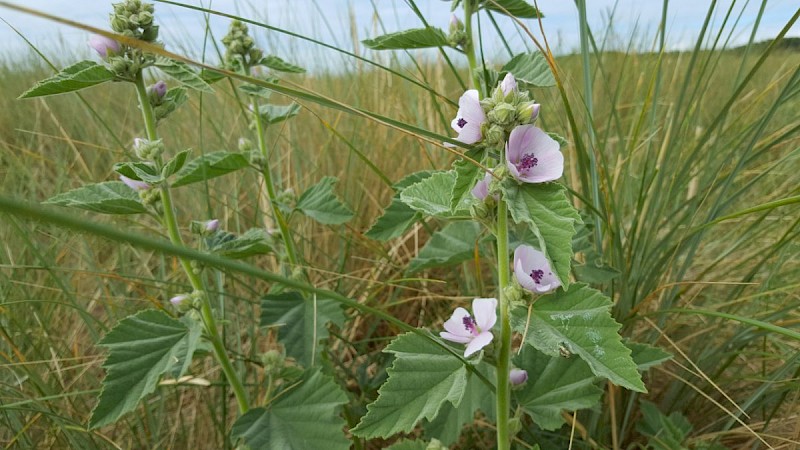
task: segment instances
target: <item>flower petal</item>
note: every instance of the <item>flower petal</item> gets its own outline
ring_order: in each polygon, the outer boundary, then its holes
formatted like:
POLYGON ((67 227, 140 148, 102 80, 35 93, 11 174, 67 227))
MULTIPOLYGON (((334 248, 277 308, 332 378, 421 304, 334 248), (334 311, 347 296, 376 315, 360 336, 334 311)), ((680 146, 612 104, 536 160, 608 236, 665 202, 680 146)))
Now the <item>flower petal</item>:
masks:
POLYGON ((500 84, 501 89, 504 95, 508 96, 507 95, 513 91, 517 89, 517 83, 515 78, 509 71, 506 75, 500 84))
POLYGON ((453 313, 450 319, 443 324, 446 331, 453 335, 472 338, 472 334, 465 328, 464 322, 464 318, 470 316, 469 312, 465 309, 459 306, 453 313))
POLYGON ((545 293, 554 290, 560 286, 560 282, 556 275, 552 272, 549 262, 543 253, 533 247, 525 245, 521 245, 515 249, 514 258, 514 270, 517 280, 523 288, 539 293, 545 293), (530 273, 535 270, 542 270, 542 275, 537 284, 530 273))
POLYGON ((507 159, 513 163, 518 163, 524 154, 533 151, 534 130, 538 129, 532 125, 516 126, 510 133, 508 142, 506 147, 507 151, 507 159))
POLYGON ((459 110, 458 115, 470 122, 482 123, 487 119, 481 105, 478 91, 474 89, 469 89, 459 98, 459 110))
POLYGON ((473 300, 472 305, 475 321, 481 332, 488 331, 495 325, 497 318, 497 307, 498 301, 494 298, 477 298, 473 300))
POLYGON ((459 133, 458 137, 456 139, 464 143, 468 144, 472 144, 477 142, 482 139, 482 134, 480 125, 472 125, 472 123, 468 123, 459 133))
POLYGON ((464 356, 468 357, 484 348, 486 346, 492 341, 493 337, 492 333, 488 331, 484 331, 470 341, 465 350, 464 356))
POLYGON ((474 337, 472 336, 460 336, 444 331, 446 332, 440 332, 440 337, 446 340, 453 342, 464 344, 468 343, 472 341, 474 337))

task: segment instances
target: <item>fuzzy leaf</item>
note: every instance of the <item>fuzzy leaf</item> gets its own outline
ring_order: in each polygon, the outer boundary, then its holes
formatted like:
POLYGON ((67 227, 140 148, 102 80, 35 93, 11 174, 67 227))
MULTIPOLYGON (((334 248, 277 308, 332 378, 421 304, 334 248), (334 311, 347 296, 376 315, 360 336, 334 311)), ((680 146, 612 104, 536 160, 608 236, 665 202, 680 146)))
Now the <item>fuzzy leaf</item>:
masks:
POLYGON ((64 69, 57 74, 53 76, 38 82, 30 89, 19 96, 19 98, 29 98, 54 95, 76 91, 103 83, 114 79, 114 74, 103 66, 91 61, 85 60, 74 64, 64 69))
POLYGON ((422 214, 412 209, 400 200, 400 194, 406 187, 430 177, 433 172, 427 171, 420 171, 407 176, 402 179, 393 185, 396 192, 389 206, 385 209, 383 214, 364 235, 370 238, 382 241, 387 241, 398 237, 405 233, 414 223, 421 219, 422 214))
POLYGON ((647 344, 634 342, 626 340, 625 339, 624 344, 633 351, 631 356, 640 371, 644 371, 650 368, 661 364, 673 358, 673 355, 659 348, 647 344))
POLYGON ((297 202, 296 209, 311 218, 323 224, 332 225, 336 225, 344 223, 350 220, 353 216, 352 210, 335 195, 334 188, 338 180, 334 177, 324 177, 320 182, 307 189, 300 197, 297 202))
POLYGON ((206 154, 190 161, 179 171, 175 175, 175 180, 170 184, 174 187, 178 187, 218 177, 238 170, 249 166, 249 159, 245 154, 225 151, 219 151, 206 154))
MULTIPOLYGON (((471 192, 477 181, 485 175, 480 167, 465 159, 459 159, 453 165, 453 169, 455 173, 455 180, 453 186, 450 205, 452 214, 461 208, 459 207, 466 202, 471 201, 474 197, 471 192)), ((467 151, 466 156, 474 160, 480 157, 481 150, 476 150, 467 151)))
POLYGON ((569 285, 570 265, 573 254, 572 239, 575 233, 575 224, 581 221, 579 214, 566 197, 565 188, 557 183, 535 184, 518 184, 510 179, 500 185, 504 193, 503 198, 507 203, 512 217, 515 223, 529 225, 539 241, 539 248, 551 262, 551 266, 558 276, 562 286, 566 289, 569 285))
POLYGON ((150 163, 143 162, 137 161, 139 162, 123 162, 117 163, 113 166, 113 170, 118 173, 134 180, 143 181, 147 183, 157 183, 163 181, 163 176, 157 172, 154 165, 150 163))
POLYGON ((491 0, 493 1, 485 2, 483 7, 490 10, 519 18, 537 18, 544 17, 538 9, 523 0, 491 0), (502 9, 497 6, 498 5, 502 6, 502 9))
POLYGON ((407 333, 397 337, 384 351, 395 354, 395 359, 392 365, 387 371, 389 378, 379 390, 379 398, 368 406, 368 412, 361 420, 357 427, 351 430, 354 435, 364 438, 387 437, 399 432, 410 432, 422 418, 432 421, 446 402, 458 406, 464 394, 467 383, 466 376, 466 369, 460 360, 436 344, 414 333, 407 333))
POLYGON ((523 307, 514 310, 512 320, 514 329, 526 336, 526 342, 547 355, 558 356, 564 352, 580 356, 589 366, 595 375, 606 378, 617 385, 639 392, 647 392, 631 355, 631 350, 624 345, 618 332, 621 327, 612 317, 610 313, 612 302, 600 292, 580 283, 573 283, 568 290, 544 296, 538 299, 530 315, 530 323, 526 324, 528 317, 528 309, 523 307))
POLYGON ((265 104, 259 106, 259 112, 263 121, 268 124, 274 124, 291 118, 297 115, 300 111, 300 105, 296 103, 292 103, 288 105, 281 105, 265 104))
POLYGON ((528 382, 521 390, 513 392, 518 402, 531 417, 536 424, 543 429, 551 431, 560 428, 564 423, 561 412, 565 410, 573 411, 594 406, 602 398, 603 390, 596 386, 597 380, 590 367, 579 357, 548 356, 530 346, 525 346, 515 362, 516 366, 528 371, 528 382))
POLYGON ((178 153, 171 159, 165 164, 162 170, 162 177, 167 178, 174 174, 183 168, 190 152, 190 150, 185 150, 178 153))
POLYGON ((165 118, 188 101, 188 95, 186 89, 183 87, 175 87, 168 90, 164 97, 162 103, 154 108, 154 114, 157 121, 159 121, 165 118))
MULTIPOLYGON (((495 421, 495 396, 485 383, 472 373, 468 373, 467 386, 463 397, 457 408, 448 402, 444 404, 436 418, 424 426, 426 436, 440 440, 446 446, 452 446, 458 439, 464 426, 474 422, 476 412, 480 411, 484 413, 489 421, 495 421)), ((493 365, 483 364, 477 367, 487 379, 493 380, 497 377, 493 365)))
POLYGON ((276 56, 271 55, 267 55, 258 62, 259 65, 263 65, 273 70, 284 72, 293 73, 304 73, 305 69, 299 66, 287 62, 280 58, 276 56))
POLYGON ((376 50, 401 49, 412 49, 436 47, 449 46, 448 40, 446 35, 441 29, 430 27, 424 28, 411 29, 388 34, 376 37, 377 38, 363 40, 362 43, 369 48, 376 50))
POLYGON ((241 439, 251 450, 300 450, 315 449, 348 450, 351 442, 345 438, 343 431, 346 422, 334 411, 347 402, 347 396, 331 378, 317 370, 308 370, 300 384, 279 396, 265 407, 260 407, 252 409, 238 419, 231 428, 231 439, 234 443, 241 439))
POLYGON ((224 231, 218 231, 208 237, 206 241, 208 249, 212 252, 224 257, 234 259, 240 259, 256 255, 269 253, 272 251, 271 238, 266 231, 260 228, 253 228, 238 236, 224 231))
POLYGON ((344 314, 338 302, 330 299, 306 299, 298 292, 289 291, 276 294, 269 294, 263 297, 261 303, 261 326, 279 326, 278 333, 279 340, 284 344, 287 354, 306 366, 310 366, 321 349, 319 341, 325 339, 329 336, 327 324, 332 323, 342 327, 345 318, 344 314))
POLYGON ((190 330, 181 322, 172 318, 162 311, 149 309, 128 317, 119 322, 97 345, 109 348, 109 355, 103 365, 107 372, 99 400, 92 413, 88 428, 93 429, 115 422, 124 414, 134 409, 142 398, 155 390, 159 377, 173 366, 176 362, 186 359, 187 350, 194 351, 194 346, 187 342, 191 335, 190 330))
POLYGON ((249 95, 257 96, 265 99, 269 99, 271 97, 272 91, 264 87, 250 84, 243 84, 238 87, 241 91, 249 95))
POLYGON ((147 210, 140 200, 138 193, 120 181, 111 181, 87 185, 52 197, 43 203, 48 204, 53 204, 61 206, 74 207, 105 214, 134 214, 143 213, 147 210))
MULTIPOLYGON (((436 172, 429 177, 412 185, 405 188, 400 195, 400 199, 411 208, 429 216, 441 217, 448 218, 454 215, 451 210, 451 198, 456 180, 456 172, 452 171, 436 172)), ((457 211, 455 215, 469 215, 468 211, 457 211)))
POLYGON ((684 450, 688 449, 684 442, 693 428, 690 422, 679 412, 675 411, 668 416, 661 413, 653 403, 641 399, 640 408, 643 416, 641 420, 637 423, 636 430, 643 435, 648 437, 648 444, 647 448, 655 450, 684 450))
POLYGON ((186 64, 182 62, 169 59, 164 57, 158 56, 154 65, 159 68, 163 72, 183 85, 191 89, 204 92, 212 93, 213 90, 203 77, 186 64))
POLYGON ((550 87, 555 85, 555 79, 545 57, 539 52, 534 52, 530 53, 522 53, 515 56, 507 63, 502 67, 502 71, 512 73, 518 81, 536 87, 550 87))
POLYGON ((481 228, 478 223, 469 221, 459 221, 448 224, 441 230, 435 232, 416 257, 410 261, 407 269, 408 273, 415 273, 427 268, 448 266, 457 264, 470 259, 474 256, 475 249, 481 234, 481 228))

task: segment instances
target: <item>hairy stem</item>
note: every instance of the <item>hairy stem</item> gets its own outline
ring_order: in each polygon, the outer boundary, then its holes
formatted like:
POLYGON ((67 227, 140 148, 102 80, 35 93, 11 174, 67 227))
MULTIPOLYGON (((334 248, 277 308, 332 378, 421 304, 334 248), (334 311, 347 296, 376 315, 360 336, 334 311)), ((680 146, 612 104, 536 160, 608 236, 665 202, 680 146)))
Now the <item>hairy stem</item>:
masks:
MULTIPOLYGON (((200 277, 194 270, 189 259, 179 258, 182 267, 194 290, 202 293, 202 298, 200 312, 204 328, 214 350, 215 355, 222 368, 228 382, 234 392, 241 414, 250 410, 246 392, 242 383, 232 365, 220 336, 207 293, 200 277)), ((162 183, 160 187, 161 198, 163 209, 162 221, 171 242, 178 246, 184 246, 179 230, 169 187, 166 183, 162 183)), ((148 139, 154 141, 158 139, 154 114, 147 95, 142 72, 140 71, 136 75, 135 85, 148 139)), ((159 170, 164 164, 160 156, 155 162, 159 170)))

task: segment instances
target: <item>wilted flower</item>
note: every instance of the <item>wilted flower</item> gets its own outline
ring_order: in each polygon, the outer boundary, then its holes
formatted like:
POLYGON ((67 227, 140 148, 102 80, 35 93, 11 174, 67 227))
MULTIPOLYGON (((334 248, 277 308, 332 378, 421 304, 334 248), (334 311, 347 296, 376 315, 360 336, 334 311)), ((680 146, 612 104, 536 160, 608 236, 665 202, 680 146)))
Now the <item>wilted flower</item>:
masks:
POLYGON ((441 338, 458 343, 467 344, 464 356, 468 357, 482 349, 492 341, 493 337, 491 330, 497 319, 497 300, 493 298, 477 298, 473 300, 472 306, 474 317, 465 309, 460 307, 456 309, 449 320, 444 323, 445 332, 440 332, 441 338))
POLYGON ((511 131, 506 148, 507 167, 513 176, 519 181, 527 183, 541 183, 555 180, 561 177, 563 173, 564 158, 560 151, 558 142, 553 139, 540 129, 532 125, 517 126, 511 131))
POLYGON ((524 288, 537 293, 546 293, 556 289, 560 286, 560 282, 557 276, 553 273, 549 263, 544 254, 531 246, 523 245, 517 247, 514 253, 514 270, 516 278, 520 285, 524 288))
POLYGON ((141 181, 132 179, 127 177, 123 175, 120 175, 120 180, 133 190, 138 191, 144 191, 149 189, 152 187, 148 183, 141 181))
POLYGON ((92 34, 88 41, 88 45, 94 49, 98 53, 101 58, 105 59, 114 54, 120 51, 120 43, 103 35, 92 34))
POLYGON ((528 378, 528 374, 526 370, 520 369, 515 368, 510 370, 509 375, 509 380, 512 386, 518 386, 524 384, 528 378))
POLYGON ((500 87, 502 91, 505 96, 517 90, 517 82, 514 76, 509 72, 500 83, 500 87))
POLYGON ((465 92, 459 99, 459 108, 456 118, 451 122, 451 126, 458 134, 457 140, 467 144, 474 144, 482 139, 481 127, 486 121, 486 116, 480 103, 479 95, 477 90, 472 89, 465 92))

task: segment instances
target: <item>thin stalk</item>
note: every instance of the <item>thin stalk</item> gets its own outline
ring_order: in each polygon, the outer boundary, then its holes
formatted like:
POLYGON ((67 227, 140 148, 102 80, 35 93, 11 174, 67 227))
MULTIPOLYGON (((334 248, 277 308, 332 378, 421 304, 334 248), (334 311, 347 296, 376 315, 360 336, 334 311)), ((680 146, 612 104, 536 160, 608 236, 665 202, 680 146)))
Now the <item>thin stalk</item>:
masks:
MULTIPOLYGON (((203 324, 206 332, 214 350, 215 355, 236 397, 239 409, 242 414, 249 410, 249 406, 246 392, 229 359, 223 343, 220 337, 210 304, 210 299, 206 292, 200 277, 194 270, 189 259, 179 258, 181 264, 193 289, 202 293, 200 312, 203 324)), ((170 240, 176 246, 184 246, 179 230, 172 202, 170 190, 168 184, 162 184, 160 188, 163 211, 162 219, 170 240)), ((143 73, 138 71, 135 81, 135 85, 148 139, 154 141, 158 139, 155 120, 144 83, 143 73)), ((159 168, 164 164, 159 157, 156 163, 159 168)))
POLYGON ((464 51, 468 60, 470 81, 471 79, 472 88, 480 90, 480 81, 476 72, 477 64, 475 52, 472 28, 472 19, 473 9, 472 0, 464 0, 464 9, 465 19, 464 17, 465 32, 467 37, 464 46, 464 51))
POLYGON ((505 294, 506 289, 509 285, 510 277, 508 242, 508 209, 506 203, 502 201, 498 205, 497 228, 497 247, 500 314, 500 346, 497 358, 496 400, 497 436, 498 450, 506 450, 510 448, 509 420, 510 404, 509 369, 510 363, 511 334, 510 317, 510 306, 505 294))

